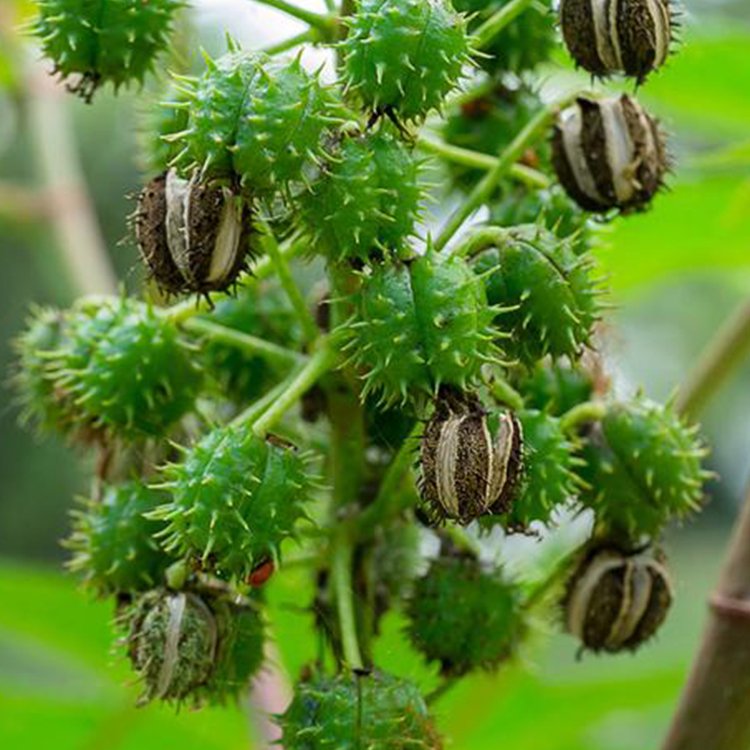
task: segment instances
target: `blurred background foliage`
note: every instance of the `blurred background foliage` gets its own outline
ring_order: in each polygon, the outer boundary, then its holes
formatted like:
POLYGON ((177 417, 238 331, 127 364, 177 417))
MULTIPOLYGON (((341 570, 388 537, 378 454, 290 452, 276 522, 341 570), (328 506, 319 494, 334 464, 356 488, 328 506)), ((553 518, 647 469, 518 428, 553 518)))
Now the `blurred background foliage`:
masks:
MULTIPOLYGON (((750 292, 750 7, 745 0, 686 0, 684 43, 668 67, 638 93, 669 129, 678 166, 669 192, 658 197, 653 211, 613 223, 599 256, 609 276, 615 305, 606 334, 606 354, 618 389, 641 387, 655 398, 665 398, 685 376, 719 325, 750 292)), ((136 710, 124 663, 112 653, 109 609, 75 590, 75 581, 60 572, 63 553, 57 541, 66 534, 71 496, 86 491, 84 455, 77 461, 63 445, 40 444, 18 428, 11 396, 5 389, 0 397, 0 699, 0 745, 61 750, 141 750, 177 746, 184 750, 249 748, 250 729, 245 715, 235 708, 178 714, 155 707, 136 710)), ((679 592, 676 608, 659 640, 634 657, 575 659, 575 643, 561 636, 532 645, 524 662, 492 676, 469 678, 437 706, 440 720, 458 750, 641 750, 658 745, 700 635, 707 594, 715 578, 728 529, 747 482, 750 465, 750 363, 734 376, 704 416, 704 432, 713 449, 712 466, 722 477, 711 488, 711 502, 698 521, 670 536, 679 592)), ((0 0, 0 277, 0 371, 8 374, 12 358, 10 341, 22 326, 30 302, 69 304, 75 289, 53 248, 56 241, 47 220, 51 201, 66 198, 49 194, 38 206, 39 162, 28 114, 37 56, 17 28, 33 14, 33 3, 0 0)), ((144 104, 137 96, 101 94, 93 107, 66 97, 64 113, 72 117, 84 174, 113 264, 127 289, 142 283, 132 247, 121 242, 140 176, 135 139, 144 104)), ((290 35, 298 29, 278 14, 244 0, 202 0, 190 18, 208 50, 220 50, 225 27, 248 45, 261 45, 290 35)), ((271 588, 272 610, 285 666, 293 675, 312 653, 307 617, 293 606, 307 597, 304 574, 293 570, 276 577, 271 588)), ((387 621, 379 659, 384 667, 429 682, 431 677, 399 640, 400 619, 394 614, 387 621)), ((587 86, 560 52, 558 68, 545 73, 545 80, 587 86)), ((198 58, 197 50, 179 44, 169 66, 183 69, 198 58)))

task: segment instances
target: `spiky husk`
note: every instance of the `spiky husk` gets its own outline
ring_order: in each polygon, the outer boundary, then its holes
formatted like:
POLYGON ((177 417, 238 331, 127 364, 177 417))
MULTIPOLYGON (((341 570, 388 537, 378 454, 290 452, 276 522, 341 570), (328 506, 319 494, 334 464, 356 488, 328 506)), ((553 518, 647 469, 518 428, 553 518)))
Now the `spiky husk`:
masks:
POLYGON ((348 21, 349 33, 342 45, 344 55, 346 83, 367 108, 379 113, 389 111, 406 121, 422 119, 430 110, 440 107, 446 95, 455 87, 461 76, 463 66, 470 63, 470 42, 463 17, 455 13, 448 0, 360 0, 355 13, 348 21))
MULTIPOLYGON (((550 0, 542 0, 542 2, 533 4, 497 34, 477 57, 477 61, 484 69, 493 74, 500 74, 508 72, 520 73, 534 68, 549 59, 557 44, 554 15, 552 11, 550 0)), ((452 0, 455 9, 473 16, 468 30, 473 32, 492 15, 508 4, 511 0, 452 0)))
POLYGON ((487 304, 483 284, 462 259, 455 257, 441 261, 433 252, 409 262, 378 267, 363 275, 361 288, 352 299, 356 308, 355 319, 342 326, 339 334, 348 341, 344 348, 351 353, 351 361, 362 370, 365 382, 363 396, 373 391, 380 394, 384 403, 406 402, 410 398, 435 394, 442 383, 463 388, 477 379, 483 363, 497 359, 498 351, 492 340, 491 321, 495 313, 487 304))
POLYGON ((477 669, 491 670, 513 655, 523 630, 523 621, 520 606, 519 589, 504 578, 500 571, 487 568, 471 555, 450 554, 441 556, 433 561, 426 575, 416 581, 406 609, 408 620, 407 632, 413 645, 429 661, 439 661, 443 675, 460 676, 477 669))
POLYGON ((670 405, 662 406, 640 396, 632 402, 611 404, 600 426, 588 434, 582 453, 585 465, 578 471, 589 487, 581 496, 583 503, 593 509, 598 523, 613 533, 636 539, 641 535, 655 537, 669 521, 683 518, 699 509, 703 499, 703 484, 710 475, 701 467, 706 451, 696 435, 696 428, 689 428, 670 405))
POLYGON ((71 83, 71 89, 88 100, 99 86, 110 82, 117 89, 132 82, 142 83, 146 75, 154 69, 156 58, 168 44, 175 13, 184 3, 180 0, 108 0, 97 2, 86 0, 39 0, 39 15, 34 26, 34 33, 40 40, 44 54, 53 62, 56 72, 71 83))
POLYGON ((194 363, 192 353, 180 337, 176 327, 153 309, 123 297, 115 302, 107 301, 73 313, 69 319, 69 334, 58 358, 53 375, 55 387, 72 399, 84 420, 105 432, 127 439, 164 435, 172 425, 192 409, 202 381, 202 373, 194 363))
POLYGON ((407 148, 389 131, 383 129, 366 135, 343 136, 333 158, 309 190, 299 194, 300 215, 313 239, 313 250, 324 254, 332 260, 357 259, 367 261, 373 253, 380 257, 401 251, 412 234, 418 217, 421 192, 419 185, 418 163, 407 148))
POLYGON ((254 195, 285 188, 290 182, 300 182, 322 154, 322 137, 328 126, 339 123, 333 94, 321 85, 317 76, 306 72, 298 58, 292 61, 272 60, 262 55, 239 51, 233 47, 229 53, 216 60, 206 58, 207 71, 197 80, 190 79, 185 82, 185 104, 189 109, 188 127, 185 131, 173 134, 170 139, 183 145, 180 161, 184 166, 200 168, 204 177, 238 181, 254 195))
POLYGON ((152 514, 168 524, 163 534, 166 549, 191 557, 204 568, 226 578, 245 579, 258 564, 270 559, 278 561, 282 542, 296 535, 298 521, 305 516, 304 506, 311 493, 311 481, 304 458, 290 448, 282 447, 255 435, 251 426, 231 424, 211 431, 184 454, 183 462, 166 466, 164 487, 172 493, 172 499, 152 514))
MULTIPOLYGON (((291 307, 287 296, 277 284, 270 281, 250 281, 241 288, 236 296, 220 300, 206 318, 211 321, 240 332, 262 338, 288 348, 295 349, 301 345, 301 333, 298 318, 291 307)), ((259 397, 278 382, 280 374, 264 357, 246 353, 239 348, 208 339, 202 347, 206 369, 218 386, 222 394, 239 403, 249 402, 259 397)))
POLYGON ((581 461, 575 454, 575 448, 561 428, 559 420, 552 416, 536 410, 525 410, 516 414, 523 428, 524 442, 524 474, 521 488, 507 518, 509 527, 527 528, 531 522, 548 523, 555 509, 565 506, 576 496, 580 482, 574 471, 581 461))
POLYGON ((175 81, 165 87, 154 98, 146 102, 140 116, 140 130, 138 139, 141 152, 140 156, 144 171, 153 174, 165 173, 179 155, 181 148, 179 141, 175 142, 165 139, 171 134, 186 131, 189 123, 189 110, 184 106, 188 97, 178 86, 175 81), (174 106, 165 106, 165 102, 176 105, 174 106))
POLYGON ((69 565, 71 569, 81 574, 85 583, 102 595, 146 590, 161 585, 166 568, 175 560, 168 556, 153 536, 163 525, 146 519, 145 514, 154 510, 164 499, 163 494, 137 481, 129 481, 122 484, 106 486, 101 499, 87 501, 82 509, 75 512, 73 531, 66 544, 74 553, 69 565))
POLYGON ((474 263, 475 271, 483 276, 489 304, 508 308, 497 317, 499 329, 513 335, 504 345, 505 351, 527 365, 533 364, 548 354, 554 357, 568 356, 576 359, 588 343, 598 315, 599 285, 593 274, 593 259, 587 255, 576 255, 572 243, 534 224, 511 229, 507 240, 481 253, 474 263))
POLYGON ((277 718, 283 732, 282 745, 289 750, 354 750, 374 748, 381 750, 440 750, 443 746, 426 705, 416 686, 406 681, 381 672, 376 672, 366 676, 342 674, 336 677, 313 676, 297 685, 294 699, 285 713, 277 718))
POLYGON ((543 411, 558 417, 564 414, 577 405, 590 400, 595 390, 594 377, 579 366, 574 366, 560 362, 541 362, 529 371, 519 375, 514 383, 515 387, 522 393, 525 403, 529 409, 543 411))

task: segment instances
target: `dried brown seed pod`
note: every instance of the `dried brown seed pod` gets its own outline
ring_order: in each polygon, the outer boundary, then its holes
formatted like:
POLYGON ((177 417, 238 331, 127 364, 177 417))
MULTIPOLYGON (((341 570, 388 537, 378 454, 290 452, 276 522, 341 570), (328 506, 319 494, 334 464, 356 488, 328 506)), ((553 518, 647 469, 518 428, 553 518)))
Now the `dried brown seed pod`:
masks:
POLYGON ((639 83, 643 82, 650 72, 661 66, 669 55, 673 34, 674 21, 671 0, 562 0, 560 7, 560 24, 565 43, 572 57, 579 66, 597 76, 605 77, 615 73, 622 73, 636 78, 639 83))
POLYGON ((619 97, 596 99, 579 97, 576 103, 562 112, 554 129, 552 140, 552 160, 558 178, 568 194, 584 209, 599 212, 617 209, 626 212, 645 208, 662 185, 669 165, 665 139, 656 119, 650 116, 634 98, 623 95, 619 97))
POLYGON ((672 583, 661 552, 624 553, 620 549, 607 547, 598 549, 586 557, 571 579, 565 601, 566 630, 582 641, 583 647, 595 651, 617 652, 636 649, 653 636, 665 620, 673 599, 672 583))
POLYGON ((235 282, 239 274, 245 267, 249 251, 250 211, 245 201, 227 187, 200 182, 196 173, 191 180, 181 179, 173 169, 149 182, 140 194, 134 221, 136 237, 142 257, 160 288, 167 294, 191 292, 205 293, 226 290, 235 282))
POLYGON ((464 402, 441 394, 435 413, 427 425, 421 441, 420 462, 421 471, 420 490, 421 497, 429 506, 436 521, 449 519, 465 525, 483 515, 506 513, 512 504, 522 468, 523 439, 521 425, 513 413, 508 411, 486 412, 476 400, 471 399, 464 402))

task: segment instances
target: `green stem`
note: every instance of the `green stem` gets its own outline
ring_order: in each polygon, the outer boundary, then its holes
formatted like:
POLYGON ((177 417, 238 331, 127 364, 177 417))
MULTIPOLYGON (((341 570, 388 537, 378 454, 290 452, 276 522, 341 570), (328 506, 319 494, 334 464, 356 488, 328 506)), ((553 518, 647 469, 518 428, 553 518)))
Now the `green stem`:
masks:
POLYGON ((485 21, 477 30, 474 35, 474 49, 481 50, 486 48, 500 32, 516 19, 523 11, 530 7, 535 0, 511 0, 485 21))
POLYGON ((603 402, 597 401, 589 401, 577 405, 573 407, 560 418, 560 426, 564 432, 571 433, 583 424, 600 421, 606 416, 607 408, 603 402))
POLYGON ((678 393, 675 406, 679 412, 696 417, 704 408, 710 399, 720 388, 731 374, 750 354, 750 300, 741 304, 738 308, 725 322, 709 343, 678 393))
POLYGON ((526 597, 522 605, 524 609, 528 611, 533 609, 545 599, 547 595, 568 577, 570 573, 572 561, 576 558, 579 553, 578 548, 572 552, 563 556, 553 568, 549 575, 535 585, 526 597))
POLYGON ((276 270, 276 274, 296 314, 302 328, 305 339, 309 342, 315 341, 320 334, 320 330, 306 302, 302 293, 294 279, 287 261, 280 251, 279 244, 267 225, 262 225, 263 236, 261 242, 271 263, 276 270))
POLYGON ((320 33, 316 28, 312 28, 294 36, 263 49, 264 53, 270 56, 278 55, 288 51, 308 42, 315 44, 323 40, 320 33))
POLYGON ((231 421, 233 425, 253 424, 258 419, 280 398, 289 386, 298 375, 302 368, 300 368, 280 383, 275 386, 263 396, 248 407, 231 421))
POLYGON ((331 32, 333 25, 332 19, 326 16, 301 8, 285 0, 253 0, 257 3, 271 7, 281 11, 292 17, 302 21, 312 27, 327 34, 331 32))
POLYGON ((253 430, 258 436, 265 436, 286 413, 323 375, 332 369, 337 360, 337 354, 327 341, 322 341, 318 349, 309 359, 305 365, 289 382, 283 393, 279 397, 254 423, 253 430))
POLYGON ((524 400, 520 393, 513 388, 505 379, 495 376, 490 385, 490 391, 493 397, 499 402, 505 404, 515 411, 521 411, 524 407, 524 400))
POLYGON ((559 109, 567 105, 574 96, 559 102, 548 106, 535 115, 519 133, 499 157, 497 163, 478 184, 461 206, 456 209, 433 244, 436 250, 443 249, 473 212, 486 202, 501 180, 527 147, 547 130, 556 116, 559 109))
POLYGON ((346 524, 342 526, 334 542, 332 557, 332 577, 336 598, 342 645, 344 657, 350 669, 355 670, 362 670, 364 666, 359 645, 353 599, 354 595, 352 581, 353 552, 346 524))
MULTIPOLYGON (((455 146, 421 133, 417 143, 418 147, 424 151, 441 157, 448 161, 474 169, 489 171, 497 167, 499 161, 497 157, 480 152, 455 146)), ((543 189, 551 186, 551 181, 546 175, 539 171, 516 162, 509 168, 508 175, 530 187, 543 189)))
POLYGON ((183 326, 190 332, 207 336, 212 340, 230 345, 250 354, 256 354, 266 359, 269 363, 284 368, 307 360, 305 356, 268 341, 201 318, 194 318, 184 322, 183 326))
POLYGON ((431 692, 424 699, 428 706, 433 704, 441 698, 458 683, 459 679, 458 677, 448 677, 443 680, 440 685, 431 692))

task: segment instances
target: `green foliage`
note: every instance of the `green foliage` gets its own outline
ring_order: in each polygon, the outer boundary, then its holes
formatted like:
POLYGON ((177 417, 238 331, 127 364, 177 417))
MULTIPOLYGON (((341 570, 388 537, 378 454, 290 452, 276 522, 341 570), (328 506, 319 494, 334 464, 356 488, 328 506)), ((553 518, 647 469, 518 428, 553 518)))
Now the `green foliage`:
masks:
POLYGON ((516 384, 523 394, 528 409, 544 411, 554 416, 561 416, 577 405, 590 400, 594 394, 594 386, 593 377, 581 367, 575 367, 558 361, 554 363, 541 362, 536 364, 533 369, 518 376, 516 384))

